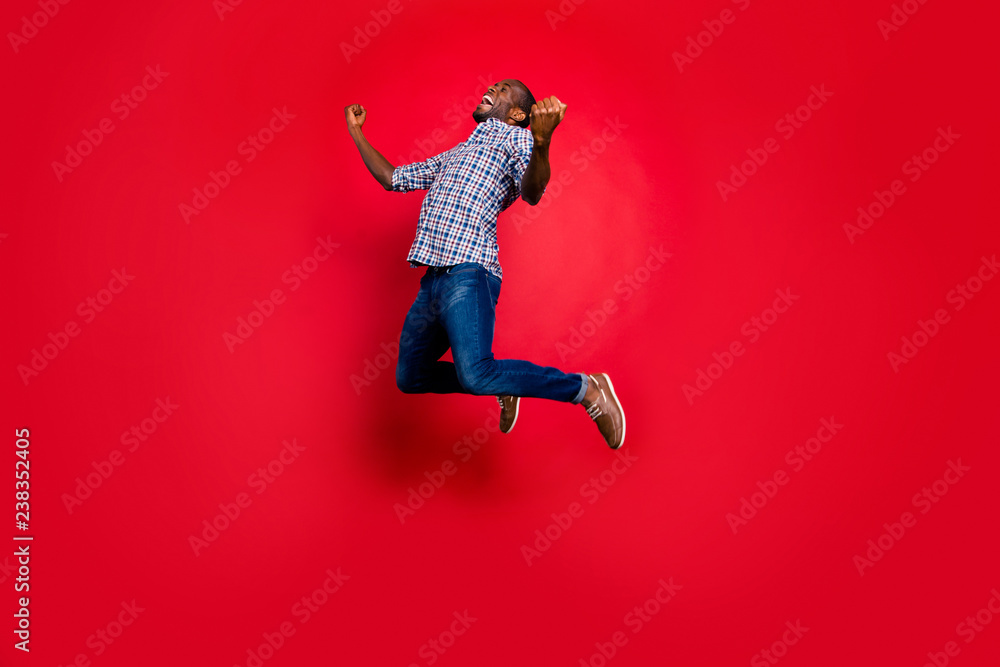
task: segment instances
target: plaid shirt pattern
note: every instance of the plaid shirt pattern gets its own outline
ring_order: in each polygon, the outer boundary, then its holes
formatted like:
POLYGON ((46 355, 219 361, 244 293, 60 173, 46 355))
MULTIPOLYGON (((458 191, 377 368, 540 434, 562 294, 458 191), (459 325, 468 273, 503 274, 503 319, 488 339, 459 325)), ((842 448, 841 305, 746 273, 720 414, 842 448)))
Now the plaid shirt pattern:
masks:
POLYGON ((428 189, 421 208, 416 235, 407 257, 412 265, 447 266, 467 262, 477 262, 502 280, 502 270, 498 259, 497 228, 497 215, 520 198, 522 177, 528 166, 533 144, 532 133, 527 129, 509 125, 493 117, 479 124, 467 140, 446 151, 424 161, 396 167, 392 174, 392 190, 398 192, 428 189))

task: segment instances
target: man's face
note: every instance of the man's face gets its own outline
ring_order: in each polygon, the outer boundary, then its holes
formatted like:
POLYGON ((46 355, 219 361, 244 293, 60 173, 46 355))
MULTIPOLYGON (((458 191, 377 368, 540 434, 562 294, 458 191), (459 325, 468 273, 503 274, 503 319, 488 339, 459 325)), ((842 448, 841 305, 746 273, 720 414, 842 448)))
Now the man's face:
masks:
MULTIPOLYGON (((489 87, 483 97, 482 102, 474 109, 473 118, 477 123, 481 123, 490 118, 496 118, 502 122, 507 123, 512 110, 517 110, 521 94, 521 91, 516 81, 506 79, 489 87)), ((520 110, 526 114, 528 110, 520 110)))

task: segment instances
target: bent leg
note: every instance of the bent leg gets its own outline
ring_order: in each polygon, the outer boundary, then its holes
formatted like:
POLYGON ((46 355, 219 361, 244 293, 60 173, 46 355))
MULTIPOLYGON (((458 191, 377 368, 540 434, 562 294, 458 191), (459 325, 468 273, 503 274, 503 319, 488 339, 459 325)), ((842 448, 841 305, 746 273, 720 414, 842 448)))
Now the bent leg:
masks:
POLYGON ((419 292, 405 319, 399 342, 399 354, 396 370, 397 387, 404 393, 467 393, 458 380, 455 366, 452 362, 440 361, 441 356, 447 351, 450 345, 447 333, 441 321, 439 304, 432 297, 433 277, 428 273, 421 279, 419 292))
POLYGON ((540 366, 523 360, 496 360, 492 352, 495 318, 495 310, 502 282, 484 268, 475 264, 460 264, 443 276, 442 298, 447 306, 441 316, 453 353, 458 381, 468 393, 479 395, 506 395, 543 398, 565 402, 578 403, 582 400, 587 387, 587 377, 579 373, 566 373, 557 368, 540 366))

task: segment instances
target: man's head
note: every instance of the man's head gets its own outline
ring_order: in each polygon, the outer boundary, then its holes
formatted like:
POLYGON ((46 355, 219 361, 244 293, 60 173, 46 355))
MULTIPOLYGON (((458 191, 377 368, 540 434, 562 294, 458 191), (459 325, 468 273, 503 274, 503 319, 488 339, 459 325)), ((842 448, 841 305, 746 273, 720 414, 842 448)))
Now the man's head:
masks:
POLYGON ((496 118, 502 122, 524 128, 529 127, 531 107, 535 104, 535 100, 528 88, 518 80, 510 79, 505 79, 489 87, 483 97, 482 102, 474 109, 473 118, 477 123, 481 123, 490 118, 496 118))

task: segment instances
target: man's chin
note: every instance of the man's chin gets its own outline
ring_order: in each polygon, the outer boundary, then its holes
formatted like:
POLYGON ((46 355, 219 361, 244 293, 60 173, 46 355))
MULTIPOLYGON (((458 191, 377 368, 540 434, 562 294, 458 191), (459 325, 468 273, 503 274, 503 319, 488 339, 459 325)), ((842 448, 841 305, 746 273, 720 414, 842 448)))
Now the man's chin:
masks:
POLYGON ((472 115, 474 120, 478 123, 483 122, 489 118, 492 117, 493 107, 485 104, 480 104, 475 109, 472 115))

